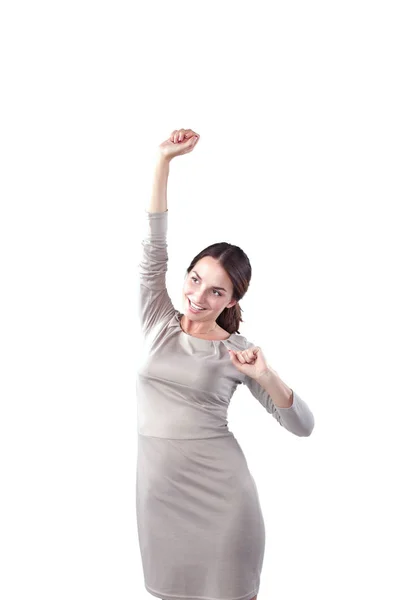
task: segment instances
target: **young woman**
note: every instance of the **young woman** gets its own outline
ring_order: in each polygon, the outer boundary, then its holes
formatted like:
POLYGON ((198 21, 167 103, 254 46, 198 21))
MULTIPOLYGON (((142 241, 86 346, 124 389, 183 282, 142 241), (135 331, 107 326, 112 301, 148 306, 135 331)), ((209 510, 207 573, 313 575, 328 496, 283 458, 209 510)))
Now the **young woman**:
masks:
POLYGON ((200 137, 191 130, 176 130, 159 147, 152 198, 145 214, 147 222, 139 270, 140 287, 139 314, 143 337, 143 360, 137 371, 138 442, 136 496, 138 534, 146 589, 151 594, 164 600, 256 600, 259 589, 265 543, 264 523, 256 486, 239 443, 228 427, 227 412, 232 395, 239 384, 245 384, 251 393, 282 427, 298 436, 310 436, 314 426, 314 417, 307 405, 278 375, 267 363, 260 347, 249 342, 238 330, 241 319, 240 302, 248 288, 252 272, 249 259, 240 247, 222 241, 205 248, 189 262, 182 291, 183 313, 174 308, 166 288, 168 211, 166 190, 171 159, 194 150, 200 137))

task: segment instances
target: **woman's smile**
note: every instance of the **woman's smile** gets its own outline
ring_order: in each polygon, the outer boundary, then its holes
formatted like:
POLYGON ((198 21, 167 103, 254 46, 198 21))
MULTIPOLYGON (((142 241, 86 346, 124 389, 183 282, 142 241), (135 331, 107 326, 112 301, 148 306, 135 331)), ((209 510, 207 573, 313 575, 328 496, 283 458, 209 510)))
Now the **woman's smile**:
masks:
POLYGON ((204 311, 202 310, 207 310, 204 308, 202 308, 195 304, 188 298, 189 306, 190 310, 195 313, 198 313, 204 311))

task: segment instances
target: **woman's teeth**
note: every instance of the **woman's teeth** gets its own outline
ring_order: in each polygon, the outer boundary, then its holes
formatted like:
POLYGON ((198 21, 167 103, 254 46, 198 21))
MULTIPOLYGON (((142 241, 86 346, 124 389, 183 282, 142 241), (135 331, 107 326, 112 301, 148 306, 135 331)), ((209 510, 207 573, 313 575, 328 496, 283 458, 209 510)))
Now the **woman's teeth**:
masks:
POLYGON ((192 308, 197 311, 200 312, 202 310, 206 310, 203 308, 198 307, 192 303, 190 299, 189 298, 189 302, 192 308))

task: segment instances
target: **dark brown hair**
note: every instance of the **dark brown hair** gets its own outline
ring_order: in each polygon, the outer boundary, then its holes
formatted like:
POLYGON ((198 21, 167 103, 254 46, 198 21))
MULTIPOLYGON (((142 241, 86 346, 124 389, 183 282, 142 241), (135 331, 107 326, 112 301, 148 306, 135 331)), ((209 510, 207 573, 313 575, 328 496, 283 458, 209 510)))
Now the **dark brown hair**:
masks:
POLYGON ((231 300, 237 300, 236 304, 229 308, 225 308, 217 318, 217 324, 230 333, 236 332, 240 335, 239 326, 243 319, 241 318, 242 310, 239 303, 247 291, 249 286, 252 274, 252 270, 249 259, 243 250, 239 247, 226 242, 220 242, 211 245, 202 250, 198 255, 194 257, 187 270, 187 275, 191 272, 198 261, 207 256, 210 256, 217 260, 224 269, 232 282, 233 287, 233 291, 231 300))

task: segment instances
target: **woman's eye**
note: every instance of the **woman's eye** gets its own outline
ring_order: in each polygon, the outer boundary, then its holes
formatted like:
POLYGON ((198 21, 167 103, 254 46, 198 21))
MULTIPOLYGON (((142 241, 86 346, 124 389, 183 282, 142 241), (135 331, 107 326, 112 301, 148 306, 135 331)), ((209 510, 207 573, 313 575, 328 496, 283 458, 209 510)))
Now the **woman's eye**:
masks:
MULTIPOLYGON (((220 296, 222 295, 218 292, 220 291, 214 290, 213 289, 214 293, 216 291, 219 297, 220 296)), ((193 276, 191 278, 192 280, 196 280, 197 282, 197 278, 193 276)))

